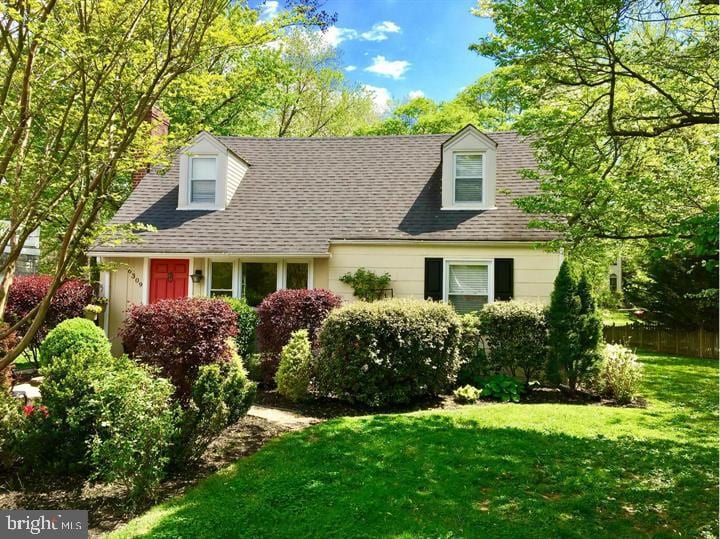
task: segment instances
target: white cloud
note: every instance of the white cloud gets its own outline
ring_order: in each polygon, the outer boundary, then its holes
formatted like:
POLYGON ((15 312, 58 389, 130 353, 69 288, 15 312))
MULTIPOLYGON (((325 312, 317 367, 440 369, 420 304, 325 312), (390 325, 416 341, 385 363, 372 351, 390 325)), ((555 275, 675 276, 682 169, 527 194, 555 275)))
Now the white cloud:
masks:
POLYGON ((408 97, 410 100, 423 97, 425 96, 424 92, 421 90, 413 90, 408 93, 408 97))
POLYGON ((397 60, 393 61, 387 60, 383 55, 379 55, 372 58, 372 64, 364 69, 365 71, 392 78, 396 80, 402 78, 404 74, 411 64, 407 61, 403 60, 397 60))
POLYGON ((345 71, 348 72, 352 72, 356 70, 357 70, 357 66, 353 65, 349 65, 345 67, 345 71))
POLYGON ((260 20, 265 21, 274 18, 278 14, 279 8, 279 0, 266 0, 260 7, 260 20))
POLYGON ((332 47, 336 47, 344 41, 349 40, 356 39, 358 34, 355 30, 348 28, 344 28, 333 26, 331 26, 320 32, 321 39, 324 43, 332 47))
POLYGON ((361 33, 360 36, 363 40, 372 41, 383 41, 388 39, 387 33, 398 33, 402 30, 397 24, 391 21, 382 21, 382 22, 374 24, 369 31, 361 33))
POLYGON ((386 88, 366 84, 361 87, 372 98, 374 105, 375 112, 381 115, 387 113, 390 109, 392 99, 389 90, 386 88))

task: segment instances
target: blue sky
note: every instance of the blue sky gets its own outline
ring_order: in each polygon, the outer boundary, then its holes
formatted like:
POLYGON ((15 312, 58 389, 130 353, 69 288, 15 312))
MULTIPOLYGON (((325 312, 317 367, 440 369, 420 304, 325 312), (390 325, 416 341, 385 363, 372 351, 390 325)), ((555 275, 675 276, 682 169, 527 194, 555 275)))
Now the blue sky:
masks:
MULTIPOLYGON (((424 95, 436 100, 450 100, 461 89, 492 69, 494 63, 468 50, 469 45, 493 30, 492 20, 473 16, 470 12, 477 0, 325 0, 323 7, 325 11, 337 13, 337 23, 323 34, 324 40, 338 49, 349 79, 366 87, 374 96, 377 108, 382 112, 387 111, 388 100, 402 101, 418 95, 424 95)), ((272 0, 258 1, 268 14, 277 8, 278 3, 272 0)))

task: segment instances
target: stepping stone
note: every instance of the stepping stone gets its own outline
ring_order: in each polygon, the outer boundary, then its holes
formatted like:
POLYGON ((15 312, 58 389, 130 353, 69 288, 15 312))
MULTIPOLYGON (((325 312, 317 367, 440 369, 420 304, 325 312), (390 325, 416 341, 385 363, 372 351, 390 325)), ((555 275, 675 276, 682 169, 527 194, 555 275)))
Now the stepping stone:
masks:
POLYGON ((293 428, 303 428, 319 422, 322 420, 316 418, 302 415, 289 411, 276 408, 272 408, 263 406, 254 405, 248 410, 248 415, 261 418, 278 425, 293 428))
POLYGON ((19 398, 23 398, 27 404, 33 403, 33 402, 41 399, 41 395, 40 390, 36 387, 28 383, 24 383, 16 385, 12 389, 12 396, 19 398))
POLYGON ((32 378, 31 378, 29 383, 34 386, 36 386, 36 387, 40 385, 44 378, 43 376, 37 376, 32 378))

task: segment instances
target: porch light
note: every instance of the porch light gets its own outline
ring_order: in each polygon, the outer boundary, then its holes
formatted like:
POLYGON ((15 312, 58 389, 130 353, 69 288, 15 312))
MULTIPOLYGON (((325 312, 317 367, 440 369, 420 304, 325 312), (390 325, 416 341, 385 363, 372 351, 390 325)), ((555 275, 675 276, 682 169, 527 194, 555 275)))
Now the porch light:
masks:
POLYGON ((203 278, 202 270, 198 269, 194 271, 194 273, 190 275, 190 277, 193 283, 197 283, 196 284, 201 282, 203 278))

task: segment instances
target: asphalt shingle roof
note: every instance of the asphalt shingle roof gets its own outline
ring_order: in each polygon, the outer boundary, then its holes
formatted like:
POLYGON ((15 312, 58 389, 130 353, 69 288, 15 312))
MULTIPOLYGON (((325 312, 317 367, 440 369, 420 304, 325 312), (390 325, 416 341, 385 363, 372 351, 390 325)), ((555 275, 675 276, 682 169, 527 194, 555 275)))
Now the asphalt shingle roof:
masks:
POLYGON ((389 240, 496 241, 540 241, 553 238, 550 232, 528 229, 529 217, 511 203, 514 198, 535 192, 535 186, 519 177, 519 170, 536 166, 529 144, 513 132, 488 133, 497 142, 496 211, 441 211, 441 145, 453 135, 394 136, 310 139, 265 139, 238 137, 217 137, 229 148, 251 165, 225 211, 178 211, 179 157, 164 175, 148 174, 114 217, 113 223, 139 222, 154 225, 158 232, 142 233, 142 243, 108 247, 96 247, 95 251, 261 254, 297 253, 310 254, 327 253, 329 241, 343 239, 389 240))

